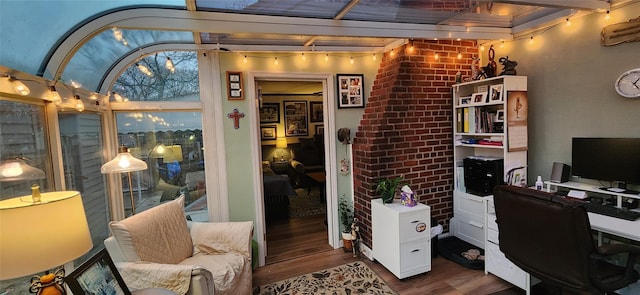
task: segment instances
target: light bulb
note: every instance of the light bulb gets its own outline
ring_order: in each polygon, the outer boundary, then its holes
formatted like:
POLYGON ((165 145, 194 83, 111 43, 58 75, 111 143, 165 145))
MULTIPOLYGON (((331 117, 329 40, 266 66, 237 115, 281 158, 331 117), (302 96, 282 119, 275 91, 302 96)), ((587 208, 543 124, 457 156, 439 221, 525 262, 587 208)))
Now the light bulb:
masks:
POLYGON ((350 59, 350 63, 353 64, 354 64, 354 60, 352 56, 350 59))
POLYGON ((117 40, 115 41, 121 42, 123 39, 122 31, 117 28, 118 27, 113 27, 112 29, 114 37, 117 40))
POLYGON ((604 16, 605 21, 608 21, 609 20, 611 16, 610 15, 610 11, 606 11, 605 18, 604 16))
POLYGON ((82 86, 82 84, 74 80, 70 80, 69 82, 72 87, 77 88, 81 88, 82 86))
POLYGON ((13 76, 12 78, 10 75, 9 80, 12 84, 15 91, 19 94, 25 96, 29 94, 30 94, 30 90, 22 81, 16 80, 13 76))
POLYGON ((500 48, 503 48, 504 46, 504 40, 502 40, 500 46, 500 48))
POLYGON ((374 61, 378 59, 377 58, 376 54, 374 54, 373 53, 372 58, 374 61))
POLYGON ((2 176, 5 177, 9 178, 18 176, 22 174, 23 173, 23 169, 21 167, 20 163, 16 161, 17 162, 12 162, 2 165, 5 166, 1 171, 2 176))
POLYGON ((171 59, 169 58, 171 57, 167 57, 167 59, 165 63, 165 67, 172 73, 175 73, 175 69, 174 64, 173 64, 171 59))
POLYGON ((274 59, 274 64, 277 65, 279 64, 278 58, 276 56, 274 59))
POLYGON ((392 49, 390 53, 390 55, 392 58, 395 54, 394 50, 392 49))
POLYGON ((437 53, 435 53, 434 58, 436 60, 440 59, 439 58, 439 54, 437 53))
POLYGON ((301 53, 301 57, 303 61, 306 61, 306 57, 304 53, 301 53))
POLYGON ((243 58, 243 63, 247 63, 248 62, 246 54, 243 58))
POLYGON ((459 52, 457 55, 457 59, 462 59, 462 54, 459 52))
POLYGON ((329 60, 329 56, 330 55, 326 54, 324 59, 325 61, 325 62, 329 60))
POLYGON ((83 102, 79 96, 78 95, 74 95, 75 101, 75 107, 78 112, 80 112, 84 111, 85 107, 83 102))
POLYGON ((534 40, 533 42, 533 36, 531 36, 529 42, 529 44, 533 44, 534 40))
POLYGON ((49 86, 49 91, 47 95, 47 98, 51 101, 55 103, 56 105, 60 105, 62 103, 62 99, 60 95, 57 91, 55 87, 52 85, 53 86, 49 86))
POLYGON ((571 22, 569 18, 566 18, 566 26, 571 26, 571 22))
POLYGON ((136 67, 143 73, 148 76, 151 77, 153 76, 153 73, 145 66, 141 64, 137 63, 135 63, 136 67))
POLYGON ((130 161, 128 155, 122 155, 122 156, 118 162, 118 166, 121 168, 126 168, 130 166, 130 161))
POLYGON ((481 45, 480 47, 480 51, 484 51, 485 49, 484 45, 481 45))

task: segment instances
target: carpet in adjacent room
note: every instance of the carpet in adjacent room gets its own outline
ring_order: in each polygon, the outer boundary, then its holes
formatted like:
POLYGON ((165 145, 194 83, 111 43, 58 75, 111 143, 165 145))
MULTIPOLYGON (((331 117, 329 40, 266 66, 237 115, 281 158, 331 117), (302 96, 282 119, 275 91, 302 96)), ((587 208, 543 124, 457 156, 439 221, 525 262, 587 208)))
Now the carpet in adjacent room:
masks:
POLYGON ((294 218, 310 216, 321 215, 326 213, 326 203, 322 202, 321 203, 320 192, 316 187, 309 192, 306 188, 299 188, 295 190, 298 196, 290 196, 289 199, 290 204, 289 207, 289 217, 294 218))
POLYGON ((296 294, 381 294, 379 295, 388 294, 397 295, 375 272, 362 262, 354 262, 335 267, 306 274, 254 288, 254 295, 296 294))

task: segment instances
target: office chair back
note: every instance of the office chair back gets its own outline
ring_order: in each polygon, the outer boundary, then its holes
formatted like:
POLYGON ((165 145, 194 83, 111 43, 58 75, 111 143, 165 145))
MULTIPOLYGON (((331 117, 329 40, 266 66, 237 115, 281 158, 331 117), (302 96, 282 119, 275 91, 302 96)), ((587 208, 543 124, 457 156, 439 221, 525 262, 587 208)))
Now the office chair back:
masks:
POLYGON ((589 256, 595 249, 587 213, 583 207, 574 202, 557 197, 550 193, 512 186, 499 186, 494 189, 494 200, 499 231, 499 241, 500 249, 508 259, 521 268, 542 281, 558 285, 568 286, 573 289, 582 290, 587 290, 592 288, 588 275, 589 263, 589 256))

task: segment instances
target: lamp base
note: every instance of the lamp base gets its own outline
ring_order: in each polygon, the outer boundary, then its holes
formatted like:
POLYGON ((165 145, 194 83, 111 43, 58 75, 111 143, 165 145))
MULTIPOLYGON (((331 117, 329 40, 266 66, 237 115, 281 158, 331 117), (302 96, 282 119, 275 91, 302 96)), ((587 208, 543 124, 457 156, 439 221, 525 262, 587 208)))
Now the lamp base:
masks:
POLYGON ((62 295, 66 294, 64 286, 63 287, 64 282, 65 272, 63 268, 59 268, 56 272, 52 273, 47 273, 39 277, 35 276, 31 278, 30 292, 40 295, 62 295))

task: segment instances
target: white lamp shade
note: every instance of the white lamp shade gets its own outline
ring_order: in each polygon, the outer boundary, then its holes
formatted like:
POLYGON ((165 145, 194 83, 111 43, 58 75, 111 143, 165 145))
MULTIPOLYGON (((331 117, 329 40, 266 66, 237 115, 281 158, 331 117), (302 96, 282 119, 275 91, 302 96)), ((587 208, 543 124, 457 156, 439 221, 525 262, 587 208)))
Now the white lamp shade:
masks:
POLYGON ((287 139, 281 137, 276 139, 276 148, 287 148, 287 139))
POLYGON ((21 159, 13 159, 4 161, 0 165, 0 181, 4 182, 7 181, 32 180, 45 179, 45 172, 42 170, 29 165, 21 159))
POLYGON ((120 152, 115 158, 108 162, 104 164, 101 168, 101 173, 105 174, 110 173, 118 173, 145 170, 147 169, 147 163, 134 157, 128 152, 120 152))
POLYGON ((30 275, 63 265, 75 259, 88 252, 93 246, 89 229, 80 193, 76 191, 61 191, 57 192, 41 193, 41 203, 31 203, 31 196, 19 197, 0 201, 0 280, 10 279, 30 275))

